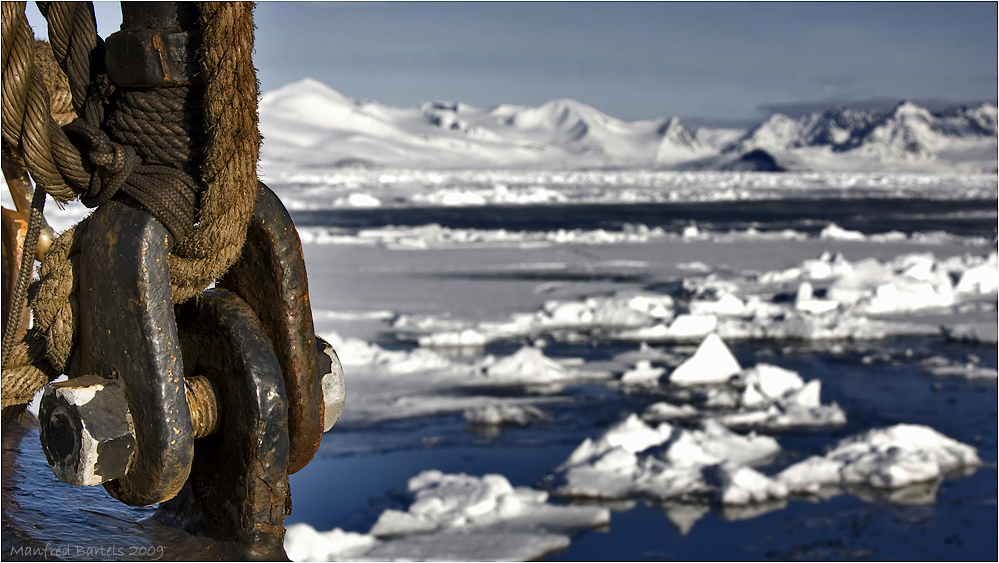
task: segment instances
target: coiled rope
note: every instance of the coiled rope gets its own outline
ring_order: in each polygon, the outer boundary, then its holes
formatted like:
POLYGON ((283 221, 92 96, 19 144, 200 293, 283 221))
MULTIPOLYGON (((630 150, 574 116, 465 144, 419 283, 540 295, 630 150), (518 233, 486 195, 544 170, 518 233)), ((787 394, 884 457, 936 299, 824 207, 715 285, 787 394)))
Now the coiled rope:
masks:
MULTIPOLYGON (((240 254, 256 197, 256 165, 260 144, 256 111, 258 86, 251 58, 253 43, 252 3, 199 3, 202 46, 198 54, 205 86, 115 92, 103 72, 103 43, 97 35, 92 4, 75 2, 38 3, 48 22, 53 54, 66 75, 77 119, 62 128, 52 117, 44 78, 34 62, 34 40, 24 14, 24 2, 2 2, 3 136, 23 156, 35 184, 61 203, 79 196, 89 206, 104 204, 120 190, 148 209, 176 238, 168 258, 173 302, 181 303, 197 295, 227 270, 240 254)), ((72 374, 76 335, 76 275, 79 252, 87 243, 88 219, 63 233, 52 245, 39 268, 39 279, 28 290, 34 324, 24 338, 3 350, 2 407, 28 402, 36 391, 58 373, 72 374)))

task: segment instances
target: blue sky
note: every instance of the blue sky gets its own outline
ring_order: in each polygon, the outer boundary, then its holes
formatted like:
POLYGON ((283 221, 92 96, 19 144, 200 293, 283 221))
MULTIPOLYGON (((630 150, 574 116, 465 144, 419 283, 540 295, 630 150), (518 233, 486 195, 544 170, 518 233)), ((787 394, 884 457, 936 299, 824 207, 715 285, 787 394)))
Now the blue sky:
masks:
MULTIPOLYGON (((518 3, 458 2, 350 3, 261 1, 257 4, 255 61, 263 92, 309 76, 349 96, 410 108, 430 99, 460 101, 486 108, 502 103, 537 105, 558 97, 574 98, 621 119, 640 119, 678 115, 684 118, 757 119, 776 109, 790 113, 813 106, 900 99, 966 102, 997 99, 998 59, 997 2, 780 3, 674 2, 590 2, 518 3)), ((117 2, 97 2, 97 17, 102 36, 118 29, 117 2)))

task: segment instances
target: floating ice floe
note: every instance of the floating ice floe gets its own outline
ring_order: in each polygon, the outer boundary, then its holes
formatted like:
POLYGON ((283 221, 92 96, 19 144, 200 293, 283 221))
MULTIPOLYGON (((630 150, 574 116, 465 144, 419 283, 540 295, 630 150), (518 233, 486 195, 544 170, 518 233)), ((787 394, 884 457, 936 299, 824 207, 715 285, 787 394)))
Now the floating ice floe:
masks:
POLYGON ((525 426, 534 421, 547 419, 546 413, 536 407, 530 405, 497 403, 485 405, 478 407, 464 410, 464 418, 473 425, 486 426, 501 426, 506 425, 525 426))
POLYGON ((776 480, 793 492, 816 493, 824 485, 865 485, 870 487, 891 489, 939 479, 949 472, 980 466, 981 462, 974 448, 951 439, 926 426, 906 424, 900 424, 884 429, 874 429, 843 440, 825 455, 812 457, 788 467, 776 476, 776 480))
POLYGON ((639 360, 633 368, 623 373, 620 381, 625 384, 658 384, 660 377, 666 372, 665 368, 659 367, 652 367, 651 360, 639 360))
POLYGON ((768 272, 757 277, 760 284, 786 283, 795 280, 800 280, 795 308, 808 313, 821 315, 838 309, 857 314, 899 314, 952 306, 965 300, 995 294, 999 285, 999 260, 994 252, 986 257, 967 256, 938 260, 930 253, 906 254, 884 263, 872 258, 850 263, 842 254, 833 254, 826 252, 816 259, 803 262, 801 266, 778 272, 768 272), (814 296, 813 285, 821 281, 825 287, 825 296, 820 299, 814 296))
MULTIPOLYGON (((460 246, 512 247, 531 248, 570 244, 577 245, 639 244, 666 241, 708 241, 725 243, 742 240, 763 241, 800 241, 814 239, 812 235, 788 229, 782 231, 762 232, 752 228, 742 231, 716 232, 704 231, 695 226, 687 226, 679 232, 669 232, 660 227, 651 228, 643 224, 627 225, 620 232, 601 229, 560 229, 548 231, 513 231, 505 229, 469 229, 445 227, 437 224, 414 226, 390 226, 355 230, 333 227, 300 227, 298 231, 302 244, 375 246, 400 250, 419 250, 460 246)), ((981 244, 988 242, 977 237, 964 237, 942 233, 915 233, 910 236, 897 232, 868 235, 855 231, 847 231, 831 223, 818 236, 819 240, 842 241, 861 241, 879 243, 910 241, 928 244, 960 243, 967 244, 981 244)), ((382 202, 373 196, 356 193, 335 199, 338 207, 371 208, 380 207, 382 202)), ((694 262, 676 265, 680 270, 707 271, 704 263, 694 262)))
POLYGON ((696 394, 701 395, 703 406, 712 410, 698 411, 689 404, 680 406, 667 402, 654 403, 642 414, 642 419, 651 423, 700 417, 718 422, 730 428, 750 428, 760 430, 779 430, 843 425, 846 421, 846 415, 836 403, 821 405, 821 381, 816 379, 806 383, 798 373, 774 365, 762 364, 743 370, 720 337, 713 334, 704 340, 693 355, 673 371, 669 378, 669 385, 682 388, 702 387, 697 393, 686 391, 675 394, 677 398, 686 397, 689 401, 696 394))
POLYGON ((751 467, 770 458, 781 449, 773 438, 751 434, 744 436, 731 432, 714 420, 705 421, 699 430, 688 430, 664 422, 652 427, 633 414, 595 439, 587 438, 546 480, 546 485, 557 495, 614 499, 649 498, 659 501, 712 502, 727 505, 744 505, 779 501, 794 493, 817 493, 825 487, 861 485, 878 489, 897 489, 940 479, 950 472, 973 469, 981 464, 975 449, 948 438, 925 426, 903 424, 884 429, 876 429, 845 439, 824 456, 815 456, 790 466, 774 476, 767 476, 751 467))
POLYGON ((718 335, 713 333, 705 338, 691 357, 675 369, 669 376, 669 384, 681 386, 721 383, 727 382, 729 378, 743 370, 738 362, 718 335))
POLYGON ((965 377, 969 379, 995 379, 999 378, 999 373, 996 369, 981 365, 976 361, 970 360, 966 362, 954 362, 943 356, 937 355, 921 361, 920 364, 924 367, 932 374, 938 376, 950 376, 965 377))
POLYGON ((578 378, 578 376, 565 368, 562 364, 546 357, 540 349, 524 346, 514 354, 497 360, 490 355, 482 362, 485 379, 495 383, 514 384, 540 384, 564 381, 578 378))
POLYGON ((566 496, 608 498, 613 499, 644 497, 659 500, 710 500, 728 504, 742 504, 786 497, 788 491, 784 487, 751 468, 750 464, 768 459, 781 449, 776 440, 766 436, 736 434, 717 422, 706 421, 700 429, 689 430, 663 422, 654 427, 643 422, 635 413, 594 439, 587 438, 553 474, 546 483, 555 494, 566 496))
MULTIPOLYGON (((549 300, 535 313, 514 313, 509 320, 449 328, 414 324, 400 328, 424 333, 416 336, 422 347, 481 346, 497 340, 548 335, 561 340, 579 340, 594 337, 636 341, 665 342, 699 341, 713 332, 727 339, 881 339, 889 336, 939 334, 938 326, 910 321, 905 316, 964 307, 988 306, 995 299, 999 278, 999 259, 995 252, 987 256, 967 256, 938 260, 930 253, 902 255, 885 263, 870 258, 851 263, 842 254, 825 253, 790 269, 723 279, 714 274, 682 280, 686 302, 668 295, 629 291, 574 300, 549 300)), ((968 332, 961 324, 944 330, 954 338, 990 342, 995 338, 986 325, 968 332)))
MULTIPOLYGON (((402 250, 415 250, 459 246, 518 247, 528 246, 533 247, 563 244, 596 245, 649 242, 677 236, 669 234, 660 227, 649 228, 642 224, 620 231, 610 231, 603 229, 561 229, 549 231, 511 231, 504 229, 467 229, 444 227, 438 224, 416 226, 392 226, 364 229, 354 232, 341 228, 319 227, 303 227, 298 230, 303 244, 327 244, 373 246, 402 250)), ((361 207, 366 205, 352 205, 348 206, 361 207)), ((373 204, 366 207, 377 207, 373 204)))
POLYGON ((387 350, 375 344, 354 338, 343 338, 335 332, 329 332, 322 335, 337 351, 338 355, 341 359, 341 364, 348 367, 362 367, 394 374, 402 374, 443 369, 453 367, 453 362, 429 349, 418 348, 407 351, 399 351, 387 350))
POLYGON ((423 206, 441 204, 446 197, 460 199, 463 194, 471 194, 488 204, 533 204, 553 201, 569 203, 628 203, 747 200, 808 197, 812 193, 846 192, 861 197, 927 198, 987 198, 996 196, 996 174, 983 174, 827 173, 788 173, 784 174, 645 170, 546 170, 508 169, 479 170, 322 168, 295 166, 264 158, 262 162, 262 178, 277 191, 290 209, 334 209, 335 198, 362 188, 383 201, 402 206, 423 206))
POLYGON ((383 512, 367 534, 342 531, 338 528, 328 532, 318 532, 306 523, 289 526, 285 538, 285 549, 290 558, 297 561, 310 560, 531 560, 569 546, 572 532, 609 524, 610 510, 601 507, 555 505, 548 502, 548 493, 525 487, 513 487, 504 476, 491 474, 480 477, 429 470, 419 474, 409 480, 407 492, 412 501, 407 511, 388 509, 383 512))
POLYGON ((741 382, 745 386, 739 398, 739 410, 735 412, 712 414, 712 418, 729 427, 774 430, 783 430, 797 428, 839 426, 846 423, 846 414, 835 402, 829 405, 821 405, 821 380, 815 379, 806 384, 796 372, 767 364, 759 364, 740 373, 741 382))

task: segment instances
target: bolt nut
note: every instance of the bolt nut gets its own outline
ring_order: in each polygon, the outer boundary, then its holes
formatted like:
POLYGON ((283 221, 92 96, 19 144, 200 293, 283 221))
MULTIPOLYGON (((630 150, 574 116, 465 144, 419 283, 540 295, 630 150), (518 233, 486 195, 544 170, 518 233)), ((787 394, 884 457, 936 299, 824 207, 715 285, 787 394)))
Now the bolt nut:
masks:
POLYGON ((329 343, 317 335, 316 338, 319 362, 318 371, 320 375, 325 407, 323 419, 324 423, 324 432, 329 431, 339 418, 343 411, 346 398, 345 381, 341 364, 335 351, 329 343))
POLYGON ((123 389, 116 381, 93 375, 88 375, 62 382, 51 384, 44 389, 39 412, 41 446, 56 477, 65 482, 76 485, 96 485, 122 477, 126 474, 135 446, 134 432, 123 389))

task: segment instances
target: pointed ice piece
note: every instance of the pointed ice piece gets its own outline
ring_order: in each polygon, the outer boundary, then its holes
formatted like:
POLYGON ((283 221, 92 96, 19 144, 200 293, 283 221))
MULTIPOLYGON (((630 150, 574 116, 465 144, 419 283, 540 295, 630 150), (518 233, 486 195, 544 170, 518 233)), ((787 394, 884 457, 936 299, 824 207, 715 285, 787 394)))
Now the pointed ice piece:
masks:
POLYGON ((652 367, 650 360, 639 360, 633 369, 626 371, 621 378, 621 382, 627 384, 656 384, 661 376, 665 373, 665 369, 660 367, 652 367))
POLYGON ((692 356, 674 370, 669 379, 670 383, 683 386, 704 384, 723 383, 743 369, 718 335, 713 333, 708 335, 692 356))

